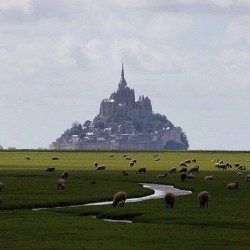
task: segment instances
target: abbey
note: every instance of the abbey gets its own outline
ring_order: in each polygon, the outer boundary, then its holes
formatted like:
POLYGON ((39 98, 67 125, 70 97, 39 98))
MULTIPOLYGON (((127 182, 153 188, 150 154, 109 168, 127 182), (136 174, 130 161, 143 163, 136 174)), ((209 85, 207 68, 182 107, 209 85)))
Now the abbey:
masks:
POLYGON ((153 112, 151 101, 148 97, 140 96, 136 102, 135 97, 135 93, 134 89, 129 88, 125 79, 124 72, 124 68, 122 63, 121 78, 119 82, 117 91, 112 93, 109 98, 103 100, 100 105, 99 114, 95 117, 93 121, 87 121, 83 124, 78 123, 74 123, 71 128, 66 130, 58 139, 49 146, 49 149, 64 150, 151 150, 185 150, 189 148, 187 137, 180 127, 176 127, 163 115, 153 112))

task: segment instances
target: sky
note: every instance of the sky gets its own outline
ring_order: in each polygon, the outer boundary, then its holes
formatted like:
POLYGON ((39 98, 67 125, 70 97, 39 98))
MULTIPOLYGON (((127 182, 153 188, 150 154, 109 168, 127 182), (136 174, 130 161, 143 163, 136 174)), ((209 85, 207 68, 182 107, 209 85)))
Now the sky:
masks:
POLYGON ((186 134, 191 150, 250 150, 250 0, 83 0, 0 0, 0 144, 5 148, 29 149, 46 148, 76 121, 83 123, 87 120, 93 120, 99 111, 101 101, 117 90, 121 74, 121 64, 124 63, 125 78, 129 87, 135 89, 136 99, 141 95, 148 96, 151 100, 153 111, 165 115, 176 127, 181 127, 186 134))

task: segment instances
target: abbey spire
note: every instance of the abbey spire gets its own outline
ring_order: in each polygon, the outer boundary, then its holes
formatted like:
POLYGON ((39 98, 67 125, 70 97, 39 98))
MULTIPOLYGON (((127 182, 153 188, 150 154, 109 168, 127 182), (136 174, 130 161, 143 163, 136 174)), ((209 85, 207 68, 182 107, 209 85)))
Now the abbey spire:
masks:
POLYGON ((122 68, 121 75, 121 79, 119 83, 119 88, 122 88, 127 87, 127 83, 124 76, 124 72, 123 61, 122 63, 122 68))

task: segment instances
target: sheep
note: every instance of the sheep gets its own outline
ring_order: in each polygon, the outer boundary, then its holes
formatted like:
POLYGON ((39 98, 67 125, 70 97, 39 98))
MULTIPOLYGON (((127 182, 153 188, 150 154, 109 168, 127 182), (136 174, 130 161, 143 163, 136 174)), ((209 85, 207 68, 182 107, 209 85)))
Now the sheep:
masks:
POLYGON ((193 163, 196 163, 196 159, 194 157, 192 160, 193 163))
POLYGON ((180 162, 180 166, 183 167, 187 167, 187 164, 183 162, 180 162))
POLYGON ((124 158, 128 156, 125 154, 123 154, 122 157, 124 157, 124 158))
POLYGON ((146 169, 147 168, 143 167, 139 169, 138 168, 137 174, 139 174, 146 173, 146 169))
POLYGON ((160 161, 160 158, 156 158, 156 159, 153 160, 155 161, 160 161))
POLYGON ((135 164, 138 162, 136 161, 138 160, 134 159, 130 162, 133 162, 135 164))
POLYGON ((98 167, 97 165, 96 170, 105 170, 107 168, 103 165, 99 166, 98 167))
POLYGON ((174 194, 172 193, 166 193, 165 198, 166 208, 173 208, 174 206, 175 201, 176 199, 174 194))
POLYGON ((52 157, 52 160, 59 160, 59 157, 52 157))
POLYGON ((124 204, 127 198, 127 196, 125 192, 123 191, 119 191, 121 192, 118 192, 114 195, 113 200, 112 206, 113 205, 115 208, 119 202, 120 206, 124 207, 124 204))
POLYGON ((191 164, 192 161, 189 159, 184 162, 187 164, 191 164))
POLYGON ((196 172, 194 173, 199 173, 199 166, 196 166, 192 167, 188 172, 190 173, 188 174, 193 173, 196 172))
POLYGON ((123 176, 128 176, 129 175, 126 171, 122 171, 123 176))
POLYGON ((237 168, 241 165, 239 163, 235 163, 234 166, 236 168, 237 168))
POLYGON ((68 171, 65 171, 63 172, 61 177, 64 179, 67 179, 69 175, 68 171))
POLYGON ((158 157, 158 154, 154 154, 153 157, 158 157))
POLYGON ((217 168, 220 170, 221 169, 226 170, 227 168, 228 167, 224 164, 219 164, 217 168))
POLYGON ((131 158, 130 157, 126 157, 126 160, 131 160, 131 158))
POLYGON ((237 182, 233 183, 228 183, 226 187, 226 189, 239 189, 239 183, 237 182))
POLYGON ((239 170, 246 170, 246 167, 241 165, 236 169, 239 170))
POLYGON ((250 182, 250 174, 248 174, 245 179, 246 182, 250 182))
POLYGON ((210 176, 206 176, 205 175, 204 180, 214 180, 214 176, 212 175, 210 176))
POLYGON ((190 179, 196 179, 196 176, 191 173, 187 175, 187 178, 190 179))
POLYGON ((3 182, 0 182, 0 192, 3 190, 4 186, 3 182))
POLYGON ((55 171, 55 167, 47 167, 46 172, 54 172, 55 171))
POLYGON ((114 157, 114 155, 112 154, 110 154, 109 157, 114 157))
POLYGON ((187 169, 188 168, 184 167, 180 169, 179 172, 180 173, 185 172, 186 174, 187 170, 187 169))
POLYGON ((133 167, 134 166, 134 162, 131 161, 130 163, 130 167, 133 167))
POLYGON ((30 160, 30 157, 28 156, 25 157, 26 160, 30 160))
POLYGON ((58 183, 57 181, 58 185, 58 190, 61 188, 63 190, 65 186, 65 180, 63 179, 58 179, 58 183))
POLYGON ((185 182, 187 178, 187 176, 185 172, 181 172, 183 173, 180 173, 180 177, 182 182, 185 182))
POLYGON ((171 168, 169 172, 172 173, 176 173, 177 169, 178 168, 174 167, 172 168, 171 168))
POLYGON ((163 178, 167 177, 167 173, 160 175, 158 175, 158 178, 163 178))
POLYGON ((208 207, 208 202, 210 198, 210 194, 206 191, 203 191, 198 194, 199 206, 200 207, 205 208, 203 207, 208 207))
POLYGON ((94 166, 97 167, 98 165, 98 163, 96 162, 94 162, 94 166))
POLYGON ((223 164, 223 160, 222 159, 219 163, 219 164, 223 164))

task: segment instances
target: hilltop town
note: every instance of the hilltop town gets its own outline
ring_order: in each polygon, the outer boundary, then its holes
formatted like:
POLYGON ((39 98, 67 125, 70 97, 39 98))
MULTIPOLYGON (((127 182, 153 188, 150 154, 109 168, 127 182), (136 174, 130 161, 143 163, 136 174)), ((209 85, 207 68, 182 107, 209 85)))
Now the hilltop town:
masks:
POLYGON ((187 150, 189 146, 187 138, 185 134, 180 127, 176 127, 168 120, 166 116, 153 112, 151 101, 148 97, 140 96, 137 102, 135 99, 135 93, 134 89, 129 88, 125 79, 123 66, 122 64, 121 78, 118 85, 118 90, 112 93, 109 98, 105 99, 101 102, 99 114, 95 117, 93 121, 88 120, 81 124, 77 122, 73 123, 71 128, 66 130, 58 139, 49 146, 49 150, 187 150))

